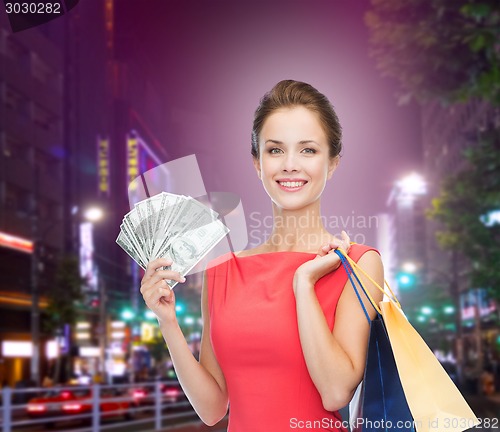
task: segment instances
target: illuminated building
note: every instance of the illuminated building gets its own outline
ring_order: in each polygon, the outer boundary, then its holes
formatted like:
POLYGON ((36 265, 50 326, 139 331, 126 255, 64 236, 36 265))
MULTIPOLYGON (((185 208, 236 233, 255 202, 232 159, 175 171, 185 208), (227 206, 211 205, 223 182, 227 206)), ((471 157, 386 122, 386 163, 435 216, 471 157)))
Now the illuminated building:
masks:
MULTIPOLYGON (((31 344, 32 299, 33 275, 36 271, 37 281, 36 286, 39 311, 47 305, 44 295, 49 288, 49 280, 54 271, 56 257, 63 250, 63 210, 64 202, 63 175, 65 152, 63 144, 63 55, 54 40, 60 34, 59 27, 50 25, 13 34, 8 23, 6 14, 0 14, 0 74, 0 158, 0 272, 0 344, 4 350, 0 364, 0 382, 6 381, 11 385, 30 376, 30 359, 34 354, 28 355, 27 348, 5 351, 17 344, 31 344), (37 240, 36 257, 34 256, 35 236, 37 240)), ((44 347, 49 342, 42 338, 39 352, 41 363, 45 364, 48 360, 44 347)))

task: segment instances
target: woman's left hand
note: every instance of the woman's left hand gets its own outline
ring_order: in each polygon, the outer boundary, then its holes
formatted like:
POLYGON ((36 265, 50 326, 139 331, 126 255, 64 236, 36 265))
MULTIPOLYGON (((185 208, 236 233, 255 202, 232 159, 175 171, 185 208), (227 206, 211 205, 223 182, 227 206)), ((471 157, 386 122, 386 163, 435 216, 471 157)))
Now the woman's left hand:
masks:
POLYGON ((341 261, 337 254, 333 251, 338 248, 344 249, 346 255, 349 251, 350 245, 350 239, 346 232, 342 231, 342 239, 335 238, 330 242, 324 245, 320 248, 316 257, 298 267, 294 275, 293 284, 294 293, 296 294, 299 286, 305 286, 314 287, 315 283, 325 275, 335 270, 341 265, 341 261))

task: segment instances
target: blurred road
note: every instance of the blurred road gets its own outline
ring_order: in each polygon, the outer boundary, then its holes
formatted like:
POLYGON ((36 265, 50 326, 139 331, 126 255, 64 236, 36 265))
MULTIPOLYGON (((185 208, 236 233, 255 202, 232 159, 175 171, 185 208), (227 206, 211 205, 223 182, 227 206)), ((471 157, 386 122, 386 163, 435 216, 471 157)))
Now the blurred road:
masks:
MULTIPOLYGON (((496 395, 489 397, 474 395, 464 395, 476 415, 481 420, 481 426, 467 430, 467 432, 500 432, 500 392, 496 395)), ((192 410, 188 409, 184 418, 181 417, 175 420, 169 420, 172 424, 164 427, 161 431, 168 432, 225 432, 227 429, 227 417, 213 427, 206 426, 200 421, 197 416, 192 410)), ((154 430, 154 423, 152 421, 139 425, 130 424, 125 426, 119 425, 120 432, 127 432, 150 431, 154 430)), ((39 427, 28 427, 21 429, 15 429, 19 432, 23 430, 27 432, 34 432, 44 430, 41 424, 39 427)), ((112 422, 105 421, 105 424, 112 429, 112 422)), ((67 425, 62 424, 60 427, 67 431, 67 425)), ((57 426, 53 429, 60 429, 57 426)))
POLYGON ((482 422, 480 426, 469 430, 472 431, 496 432, 500 431, 500 394, 496 394, 496 395, 489 397, 473 395, 465 395, 466 399, 478 418, 482 422))
MULTIPOLYGON (((466 395, 466 399, 476 415, 481 421, 481 427, 478 427, 470 429, 466 432, 500 432, 500 393, 490 397, 471 395, 466 395)), ((216 432, 225 432, 227 428, 227 418, 214 427, 209 427, 205 425, 192 423, 163 429, 166 432, 207 432, 211 431, 216 432)))

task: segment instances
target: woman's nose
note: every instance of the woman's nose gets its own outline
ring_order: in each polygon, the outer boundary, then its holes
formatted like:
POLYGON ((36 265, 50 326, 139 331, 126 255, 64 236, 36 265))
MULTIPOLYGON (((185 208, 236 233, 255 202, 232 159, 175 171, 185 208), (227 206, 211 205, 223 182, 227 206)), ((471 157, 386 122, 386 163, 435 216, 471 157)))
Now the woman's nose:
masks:
POLYGON ((298 169, 298 162, 296 157, 292 152, 288 152, 283 159, 283 165, 282 167, 283 171, 290 172, 299 170, 298 169))

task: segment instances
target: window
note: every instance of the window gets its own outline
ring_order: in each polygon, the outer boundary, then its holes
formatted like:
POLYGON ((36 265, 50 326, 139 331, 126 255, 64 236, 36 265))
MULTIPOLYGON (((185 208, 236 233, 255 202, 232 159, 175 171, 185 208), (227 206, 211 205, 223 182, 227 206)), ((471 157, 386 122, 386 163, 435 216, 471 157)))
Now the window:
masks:
POLYGON ((21 116, 23 119, 28 120, 30 116, 29 113, 29 101, 23 94, 13 87, 9 85, 6 85, 5 94, 5 98, 4 102, 7 109, 9 109, 21 116))
POLYGON ((53 70, 42 60, 35 54, 32 55, 31 68, 32 74, 36 79, 45 84, 49 84, 53 78, 55 74, 53 70))
POLYGON ((27 69, 29 64, 29 50, 19 43, 15 36, 7 37, 6 44, 6 55, 15 62, 22 65, 27 69))
POLYGON ((54 156, 46 152, 36 148, 35 153, 35 162, 38 172, 39 177, 45 176, 49 176, 58 180, 62 180, 62 165, 61 160, 54 156))
POLYGON ((14 212, 18 212, 29 213, 31 206, 31 195, 29 191, 18 187, 12 184, 7 183, 6 188, 5 201, 5 205, 6 209, 14 212))
POLYGON ((39 203, 39 211, 38 215, 41 219, 52 220, 50 221, 57 220, 62 220, 62 206, 53 200, 45 199, 40 198, 39 203))
POLYGON ((57 132, 59 124, 59 121, 57 116, 39 105, 35 103, 33 106, 33 121, 36 125, 45 130, 57 132))
POLYGON ((11 136, 7 136, 5 140, 4 148, 3 153, 5 157, 11 160, 17 160, 28 163, 30 162, 30 152, 31 150, 28 145, 18 140, 11 136))

